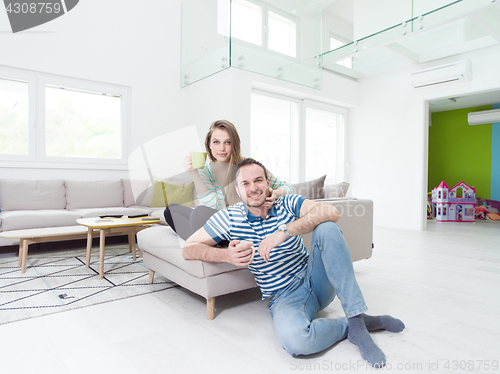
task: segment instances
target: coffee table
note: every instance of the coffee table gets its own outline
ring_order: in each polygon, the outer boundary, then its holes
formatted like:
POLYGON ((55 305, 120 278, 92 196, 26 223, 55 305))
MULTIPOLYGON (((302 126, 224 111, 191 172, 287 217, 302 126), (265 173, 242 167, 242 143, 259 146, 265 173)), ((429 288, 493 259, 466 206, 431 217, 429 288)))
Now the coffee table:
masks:
POLYGON ((97 236, 97 231, 91 232, 84 227, 77 225, 72 226, 27 229, 16 230, 1 232, 0 237, 8 239, 20 239, 19 250, 19 265, 21 268, 21 274, 26 272, 28 249, 30 244, 54 241, 74 239, 84 239, 90 235, 97 236))
POLYGON ((104 262, 105 236, 109 234, 119 234, 128 235, 129 249, 133 256, 133 260, 136 261, 136 252, 135 235, 140 231, 148 227, 153 224, 160 223, 161 219, 151 217, 129 218, 128 217, 108 219, 100 219, 98 216, 93 218, 87 218, 77 219, 77 223, 88 228, 86 255, 86 267, 90 267, 91 250, 92 244, 93 230, 98 229, 100 238, 99 267, 99 278, 103 280, 104 274, 104 262))

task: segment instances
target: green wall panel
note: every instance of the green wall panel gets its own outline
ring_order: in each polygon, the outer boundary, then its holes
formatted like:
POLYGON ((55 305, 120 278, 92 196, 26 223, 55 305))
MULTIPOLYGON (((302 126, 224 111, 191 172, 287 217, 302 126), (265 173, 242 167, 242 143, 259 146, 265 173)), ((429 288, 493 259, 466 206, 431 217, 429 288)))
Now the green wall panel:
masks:
POLYGON ((476 197, 490 199, 491 179, 492 124, 470 126, 467 121, 468 112, 493 109, 491 105, 478 107, 433 113, 431 119, 432 124, 429 129, 429 154, 428 177, 428 192, 442 181, 446 181, 450 188, 461 181, 476 188, 476 197))

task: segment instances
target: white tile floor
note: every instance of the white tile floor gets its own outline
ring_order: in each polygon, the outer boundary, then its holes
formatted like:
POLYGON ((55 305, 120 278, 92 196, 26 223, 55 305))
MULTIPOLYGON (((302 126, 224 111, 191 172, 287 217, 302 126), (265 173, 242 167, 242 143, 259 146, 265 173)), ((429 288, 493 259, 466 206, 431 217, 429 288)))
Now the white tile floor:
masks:
MULTIPOLYGON (((266 303, 260 301, 259 293, 256 289, 216 299, 216 320, 206 321, 205 300, 180 288, 160 292, 0 326, 0 373, 149 373, 255 373, 322 372, 332 371, 360 373, 376 371, 365 366, 355 346, 345 340, 321 354, 305 358, 293 358, 282 349, 274 335, 266 303)), ((371 314, 389 313, 402 319, 408 327, 401 333, 378 332, 371 335, 387 356, 388 365, 385 370, 400 373, 500 373, 500 319, 497 314, 500 310, 500 222, 442 223, 431 222, 427 231, 422 232, 375 228, 375 250, 372 259, 355 262, 356 274, 371 314)), ((339 316, 343 314, 337 301, 322 312, 322 316, 339 316)))

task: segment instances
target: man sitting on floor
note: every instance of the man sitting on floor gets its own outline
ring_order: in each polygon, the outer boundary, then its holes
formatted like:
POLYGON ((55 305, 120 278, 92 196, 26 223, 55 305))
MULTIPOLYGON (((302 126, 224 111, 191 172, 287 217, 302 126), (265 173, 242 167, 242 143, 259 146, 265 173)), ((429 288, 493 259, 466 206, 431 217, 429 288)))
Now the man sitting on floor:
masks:
POLYGON ((275 332, 284 349, 292 355, 307 355, 319 352, 346 338, 358 347, 363 358, 374 367, 385 366, 385 355, 369 336, 369 331, 382 330, 399 333, 405 327, 403 322, 388 315, 370 316, 364 313, 367 309, 360 289, 355 278, 350 251, 336 222, 340 219, 337 209, 329 204, 310 201, 301 195, 285 195, 277 199, 272 207, 266 206, 266 197, 270 191, 265 166, 252 159, 244 159, 236 168, 236 190, 242 201, 214 214, 207 223, 187 240, 182 252, 184 258, 215 262, 228 262, 238 266, 247 266, 253 274, 265 300, 270 298, 269 307, 272 316, 275 332), (332 302, 337 293, 347 318, 328 319, 315 316, 332 302), (309 255, 303 243, 301 235, 314 230, 309 255), (251 241, 257 250, 253 259, 251 244, 246 242, 237 247, 241 240, 251 241), (231 242, 227 248, 217 248, 216 244, 224 240, 231 242))

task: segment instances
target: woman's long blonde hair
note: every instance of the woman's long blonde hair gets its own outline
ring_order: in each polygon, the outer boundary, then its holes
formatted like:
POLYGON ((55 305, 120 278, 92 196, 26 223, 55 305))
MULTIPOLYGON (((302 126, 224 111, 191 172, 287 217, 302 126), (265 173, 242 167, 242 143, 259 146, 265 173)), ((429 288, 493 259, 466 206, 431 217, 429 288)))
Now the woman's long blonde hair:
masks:
POLYGON ((226 131, 229 135, 231 143, 231 153, 229 161, 229 165, 226 176, 224 185, 223 187, 225 191, 225 200, 226 206, 230 206, 241 200, 235 192, 234 176, 234 172, 237 165, 241 162, 243 158, 241 154, 241 142, 237 131, 234 125, 230 122, 226 120, 216 120, 211 124, 205 139, 205 146, 207 154, 212 162, 216 162, 216 158, 212 154, 210 147, 211 138, 214 131, 218 129, 226 131))

